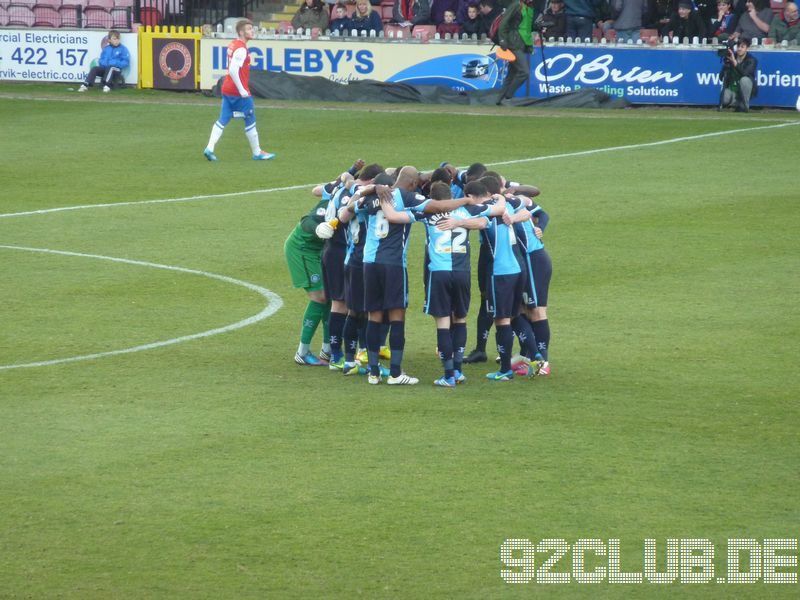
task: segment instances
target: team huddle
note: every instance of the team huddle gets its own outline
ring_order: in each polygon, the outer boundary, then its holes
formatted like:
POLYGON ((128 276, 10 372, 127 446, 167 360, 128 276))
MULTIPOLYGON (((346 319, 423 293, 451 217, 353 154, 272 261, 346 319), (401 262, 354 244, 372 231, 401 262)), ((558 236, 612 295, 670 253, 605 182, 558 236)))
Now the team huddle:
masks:
POLYGON ((434 318, 437 332, 437 349, 444 373, 433 385, 450 388, 466 381, 462 364, 487 362, 486 346, 491 326, 495 326, 499 368, 485 377, 493 381, 510 381, 516 376, 549 375, 548 351, 550 332, 546 309, 552 265, 541 238, 550 218, 533 199, 540 193, 537 187, 510 182, 478 162, 461 171, 447 163, 425 174, 410 166, 390 170, 359 160, 336 180, 314 188, 313 193, 320 198, 312 210, 300 220, 285 243, 285 254, 294 286, 305 289, 309 297, 295 360, 299 365, 328 366, 347 375, 366 375, 369 384, 412 385, 419 381, 401 370, 405 343, 405 313, 408 306, 407 247, 413 223, 423 224, 426 234, 424 269, 425 293, 424 312, 434 318), (473 228, 480 231, 478 278, 480 293, 476 348, 465 357, 471 290, 470 232, 473 228), (321 321, 323 328, 323 345, 318 357, 309 350, 312 338, 321 321), (520 345, 520 354, 511 355, 515 335, 520 345), (389 370, 382 365, 380 359, 389 360, 389 370))

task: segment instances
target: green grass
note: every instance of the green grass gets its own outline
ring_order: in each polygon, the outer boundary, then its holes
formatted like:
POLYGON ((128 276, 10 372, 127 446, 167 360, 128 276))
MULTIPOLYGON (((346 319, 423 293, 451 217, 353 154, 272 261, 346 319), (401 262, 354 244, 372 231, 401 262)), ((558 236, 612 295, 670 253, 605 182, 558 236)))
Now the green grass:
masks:
MULTIPOLYGON (((796 162, 797 115, 787 112, 726 114, 697 110, 654 109, 611 112, 489 109, 453 114, 451 108, 257 102, 262 146, 279 154, 272 164, 251 161, 240 123, 232 124, 218 147, 219 163, 209 164, 200 155, 218 110, 217 101, 199 96, 126 90, 109 96, 71 94, 63 86, 2 84, 0 88, 0 129, 3 133, 0 214, 82 205, 205 196, 191 201, 129 205, 0 218, 0 244, 111 256, 195 269, 252 282, 280 294, 285 305, 268 319, 234 332, 143 352, 44 367, 0 371, 0 597, 66 598, 465 597, 795 597, 797 585, 508 585, 500 578, 499 548, 506 538, 621 539, 623 570, 641 571, 643 539, 658 539, 661 565, 666 538, 706 538, 716 543, 716 575, 724 575, 726 538, 798 537, 798 386, 795 372, 800 294, 796 162), (305 294, 290 287, 281 246, 296 221, 314 203, 307 189, 262 191, 329 180, 356 159, 431 168, 441 161, 496 163, 780 124, 792 125, 667 144, 497 166, 508 178, 539 185, 551 222, 545 241, 555 264, 549 312, 553 330, 551 379, 494 384, 481 380, 486 366, 468 368, 469 383, 452 392, 428 385, 438 374, 433 323, 421 313, 421 229, 412 233, 409 274, 411 289, 405 368, 422 380, 417 388, 391 389, 293 365, 305 294)), ((196 275, 85 258, 0 249, 0 366, 125 348, 224 326, 260 312, 265 302, 253 292, 196 275)), ((553 570, 570 571, 569 556, 553 570)))

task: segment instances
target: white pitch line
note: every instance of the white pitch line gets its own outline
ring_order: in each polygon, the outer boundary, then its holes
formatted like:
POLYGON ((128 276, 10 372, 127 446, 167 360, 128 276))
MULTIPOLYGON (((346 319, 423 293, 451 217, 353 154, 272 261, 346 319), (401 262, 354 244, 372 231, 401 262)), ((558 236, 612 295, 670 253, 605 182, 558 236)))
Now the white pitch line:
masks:
POLYGON ((232 197, 262 193, 268 193, 282 191, 286 191, 309 188, 319 184, 315 183, 274 188, 225 193, 224 194, 202 195, 174 198, 118 202, 114 203, 89 204, 73 206, 34 210, 21 212, 0 214, 0 218, 5 218, 45 214, 86 209, 103 208, 137 205, 158 204, 184 202, 232 197))
POLYGON ((144 351, 233 331, 251 325, 267 318, 282 307, 282 299, 277 294, 265 288, 248 282, 225 276, 198 270, 143 261, 106 256, 48 249, 6 245, 0 245, 0 249, 24 251, 95 259, 197 275, 244 287, 259 294, 268 301, 268 305, 257 314, 232 324, 197 333, 122 349, 57 359, 6 365, 0 365, 0 370, 40 367, 75 362, 144 351))
POLYGON ((620 146, 573 152, 549 156, 529 158, 492 163, 487 163, 492 166, 516 164, 530 162, 545 160, 556 158, 563 158, 583 156, 615 151, 652 147, 727 135, 738 133, 794 126, 800 125, 800 121, 784 123, 762 126, 752 127, 701 134, 693 136, 687 136, 665 140, 620 146))
MULTIPOLYGON (((487 166, 499 166, 593 155, 602 153, 652 147, 748 132, 795 126, 800 125, 800 121, 761 126, 750 127, 668 139, 659 141, 602 148, 543 156, 488 163, 487 166)), ((305 184, 220 194, 202 195, 174 198, 132 201, 113 203, 91 204, 0 214, 0 218, 9 218, 97 208, 110 208, 124 206, 185 202, 234 197, 261 193, 265 194, 277 192, 312 188, 320 183, 305 184)))

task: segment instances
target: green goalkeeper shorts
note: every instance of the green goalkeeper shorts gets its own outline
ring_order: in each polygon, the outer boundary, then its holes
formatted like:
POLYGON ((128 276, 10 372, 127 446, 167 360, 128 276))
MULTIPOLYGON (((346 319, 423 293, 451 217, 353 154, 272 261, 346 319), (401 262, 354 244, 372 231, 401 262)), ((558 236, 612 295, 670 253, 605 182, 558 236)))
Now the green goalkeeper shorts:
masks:
POLYGON ((308 291, 318 291, 323 289, 323 284, 321 260, 321 249, 309 250, 296 243, 291 235, 285 242, 284 251, 293 286, 297 288, 302 288, 308 291))

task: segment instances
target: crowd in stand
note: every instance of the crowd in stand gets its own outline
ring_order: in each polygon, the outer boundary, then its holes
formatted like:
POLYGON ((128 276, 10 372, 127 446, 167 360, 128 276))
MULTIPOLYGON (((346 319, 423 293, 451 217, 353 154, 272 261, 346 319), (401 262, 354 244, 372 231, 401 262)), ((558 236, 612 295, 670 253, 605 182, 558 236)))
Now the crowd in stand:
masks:
MULTIPOLYGON (((796 3, 773 0, 775 8, 770 8, 770 0, 534 0, 536 14, 547 14, 548 27, 540 33, 545 39, 615 39, 621 42, 637 42, 641 35, 697 40, 716 38, 721 41, 743 37, 761 41, 767 38, 779 43, 797 44, 800 39, 800 22, 796 3)), ((377 36, 387 28, 401 28, 410 33, 415 27, 424 26, 444 39, 468 36, 487 37, 494 19, 517 0, 371 0, 340 1, 326 3, 321 0, 306 0, 292 20, 292 28, 336 32, 340 35, 358 35, 377 36)))

